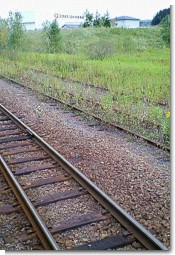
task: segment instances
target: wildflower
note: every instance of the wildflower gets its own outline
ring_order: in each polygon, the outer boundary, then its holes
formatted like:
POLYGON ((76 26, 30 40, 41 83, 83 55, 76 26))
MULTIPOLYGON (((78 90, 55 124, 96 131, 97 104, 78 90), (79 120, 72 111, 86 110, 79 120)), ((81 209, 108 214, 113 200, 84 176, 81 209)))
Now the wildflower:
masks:
POLYGON ((170 114, 169 110, 166 114, 166 117, 169 118, 170 118, 170 114))

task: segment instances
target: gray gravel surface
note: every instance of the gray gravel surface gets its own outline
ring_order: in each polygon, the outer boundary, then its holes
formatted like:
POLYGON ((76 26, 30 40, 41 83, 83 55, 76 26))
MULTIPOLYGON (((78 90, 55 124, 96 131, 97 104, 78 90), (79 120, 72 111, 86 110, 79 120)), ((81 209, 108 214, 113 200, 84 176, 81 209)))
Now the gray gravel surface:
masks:
MULTIPOLYGON (((12 251, 29 250, 42 250, 43 248, 39 240, 35 237, 29 240, 23 241, 21 239, 22 236, 27 236, 28 231, 33 231, 33 229, 31 225, 26 216, 22 210, 18 210, 18 211, 8 214, 0 214, 0 250, 12 251)), ((18 202, 11 191, 10 191, 3 194, 1 192, 1 196, 0 207, 5 205, 6 204, 10 204, 14 203, 18 205, 18 202)), ((8 185, 5 180, 3 176, 1 176, 1 184, 2 188, 8 185)))
POLYGON ((24 115, 23 121, 59 151, 64 157, 70 161, 98 186, 110 196, 143 225, 162 242, 170 248, 170 158, 169 154, 151 146, 140 140, 135 140, 123 133, 115 130, 108 130, 103 127, 94 126, 85 121, 83 117, 62 108, 58 107, 53 104, 46 103, 29 91, 20 87, 0 80, 0 102, 6 107, 20 115, 24 115))

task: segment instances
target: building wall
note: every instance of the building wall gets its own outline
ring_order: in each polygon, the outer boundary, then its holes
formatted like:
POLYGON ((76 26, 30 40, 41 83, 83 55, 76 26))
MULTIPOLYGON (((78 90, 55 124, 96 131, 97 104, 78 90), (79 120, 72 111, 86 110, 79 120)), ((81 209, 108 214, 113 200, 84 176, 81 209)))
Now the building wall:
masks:
POLYGON ((139 26, 139 20, 120 20, 116 21, 116 23, 117 27, 130 28, 138 28, 139 26))
POLYGON ((24 26, 26 30, 35 30, 36 27, 35 22, 26 23, 28 22, 24 23, 23 22, 23 26, 24 26))
POLYGON ((29 11, 23 11, 21 12, 22 18, 22 23, 24 26, 26 30, 35 30, 36 26, 36 15, 35 11, 31 11, 33 10, 29 11))

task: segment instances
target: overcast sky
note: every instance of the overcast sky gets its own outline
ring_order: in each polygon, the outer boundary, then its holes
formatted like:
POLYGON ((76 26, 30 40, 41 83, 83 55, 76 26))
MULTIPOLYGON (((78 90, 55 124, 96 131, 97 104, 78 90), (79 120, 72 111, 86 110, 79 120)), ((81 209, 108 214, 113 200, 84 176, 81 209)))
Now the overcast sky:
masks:
MULTIPOLYGON (((21 11, 19 12, 33 10, 36 14, 36 23, 40 25, 43 21, 48 20, 52 21, 54 18, 54 13, 69 15, 82 15, 87 8, 89 12, 95 13, 97 9, 102 16, 108 9, 111 19, 117 16, 130 16, 141 19, 152 19, 155 14, 160 10, 167 8, 175 1, 171 0, 0 0, 0 16, 4 18, 8 16, 9 11, 21 11)), ((58 21, 63 22, 61 19, 58 21)))

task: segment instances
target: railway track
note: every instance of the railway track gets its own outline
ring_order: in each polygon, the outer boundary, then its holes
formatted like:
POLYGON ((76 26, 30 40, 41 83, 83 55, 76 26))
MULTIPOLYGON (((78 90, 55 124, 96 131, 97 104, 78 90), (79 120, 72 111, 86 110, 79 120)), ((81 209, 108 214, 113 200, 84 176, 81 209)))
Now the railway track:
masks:
MULTIPOLYGON (((0 198, 1 196, 0 205, 0 250, 31 250, 33 246, 34 248, 35 246, 37 250, 43 250, 44 248, 36 234, 35 236, 34 234, 32 240, 26 240, 25 242, 26 232, 30 233, 29 232, 33 233, 33 228, 30 223, 30 222, 24 212, 21 208, 20 204, 17 198, 18 197, 16 191, 11 189, 11 184, 7 182, 6 178, 3 175, 1 171, 0 172, 0 198), (10 207, 6 206, 6 204, 10 204, 13 205, 14 211, 12 212, 10 211, 10 207)), ((0 155, 0 162, 4 160, 2 158, 0 155)))
POLYGON ((18 204, 13 201, 3 204, 0 208, 0 214, 9 214, 21 210, 22 207, 33 228, 22 241, 38 237, 45 250, 64 250, 68 249, 75 250, 97 250, 116 249, 137 243, 139 244, 139 249, 160 250, 167 250, 168 248, 156 238, 109 197, 84 175, 64 158, 52 147, 34 132, 12 113, 0 103, 0 169, 9 186, 3 186, 0 192, 8 194, 12 190, 18 200, 18 204))
POLYGON ((115 124, 111 122, 107 121, 92 113, 90 113, 81 109, 74 105, 68 103, 52 96, 44 93, 39 90, 31 88, 24 84, 22 84, 15 80, 10 78, 8 78, 2 75, 0 75, 1 78, 7 81, 9 81, 20 86, 28 89, 36 93, 38 93, 45 97, 53 101, 58 102, 69 107, 74 110, 84 114, 92 117, 96 120, 106 124, 106 125, 119 130, 136 138, 142 139, 142 140, 151 145, 161 149, 170 153, 170 147, 167 146, 163 144, 150 139, 138 133, 136 133, 120 125, 115 124))

